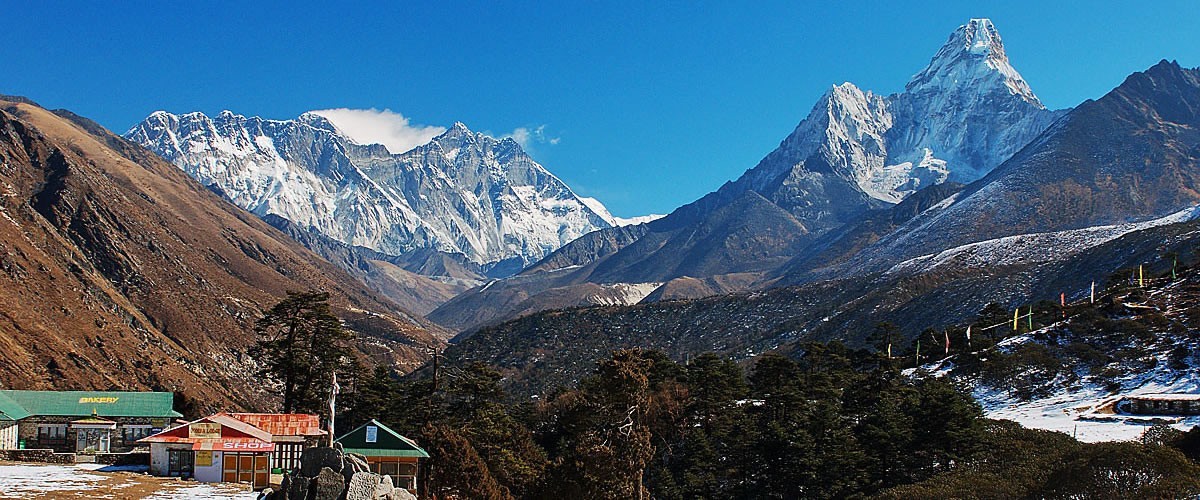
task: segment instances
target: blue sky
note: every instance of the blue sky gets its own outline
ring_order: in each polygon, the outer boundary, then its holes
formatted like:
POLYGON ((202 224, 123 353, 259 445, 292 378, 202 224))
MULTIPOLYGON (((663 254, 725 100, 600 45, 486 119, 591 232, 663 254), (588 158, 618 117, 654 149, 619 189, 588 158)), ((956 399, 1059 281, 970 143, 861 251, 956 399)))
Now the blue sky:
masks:
POLYGON ((154 110, 218 112, 223 109, 280 120, 309 110, 331 108, 387 108, 420 125, 447 126, 460 120, 473 129, 500 134, 545 127, 528 140, 532 155, 583 195, 597 197, 619 216, 669 212, 737 177, 777 145, 807 113, 829 85, 846 81, 883 94, 900 91, 909 77, 921 69, 955 28, 973 17, 991 17, 1003 37, 1010 59, 1047 106, 1060 109, 1103 94, 1130 74, 1165 58, 1200 67, 1200 2, 1135 2, 812 2, 383 2, 334 7, 326 3, 190 2, 8 2, 0 35, 0 93, 25 95, 48 107, 65 107, 121 132, 154 110))

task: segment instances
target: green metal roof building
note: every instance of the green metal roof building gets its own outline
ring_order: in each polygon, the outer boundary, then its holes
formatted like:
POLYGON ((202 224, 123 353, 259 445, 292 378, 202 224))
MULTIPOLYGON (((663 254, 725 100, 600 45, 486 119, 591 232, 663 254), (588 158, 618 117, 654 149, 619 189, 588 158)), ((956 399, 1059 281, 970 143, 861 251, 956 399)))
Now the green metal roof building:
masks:
POLYGON ((341 445, 345 453, 354 453, 364 456, 372 472, 391 476, 395 482, 395 486, 404 488, 416 495, 417 488, 418 463, 420 459, 429 457, 428 453, 413 441, 392 430, 376 420, 373 419, 366 423, 334 440, 341 445))
POLYGON ((372 420, 336 439, 342 445, 344 453, 354 453, 370 457, 396 457, 429 458, 428 453, 411 440, 397 433, 376 420, 372 420))
POLYGON ((179 418, 183 415, 173 410, 173 393, 169 392, 72 391, 46 391, 0 390, 0 411, 17 421, 30 416, 71 416, 179 418))
POLYGON ((103 452, 126 451, 134 447, 137 440, 160 430, 182 415, 173 409, 174 395, 169 392, 82 391, 50 391, 0 390, 0 449, 35 448, 46 448, 62 452, 103 452))

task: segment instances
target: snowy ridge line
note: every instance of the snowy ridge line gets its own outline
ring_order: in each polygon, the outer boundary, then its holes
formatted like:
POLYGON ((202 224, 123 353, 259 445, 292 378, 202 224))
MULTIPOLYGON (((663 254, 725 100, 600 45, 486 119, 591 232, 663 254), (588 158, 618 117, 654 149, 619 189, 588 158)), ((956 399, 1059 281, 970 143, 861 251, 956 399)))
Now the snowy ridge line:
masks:
POLYGON ((937 253, 915 257, 896 264, 884 272, 884 276, 906 273, 928 272, 943 265, 958 264, 965 266, 992 266, 1051 262, 1108 242, 1130 233, 1155 227, 1194 220, 1200 217, 1200 203, 1159 218, 1140 222, 1098 226, 1060 231, 1020 234, 970 243, 943 250, 937 253))

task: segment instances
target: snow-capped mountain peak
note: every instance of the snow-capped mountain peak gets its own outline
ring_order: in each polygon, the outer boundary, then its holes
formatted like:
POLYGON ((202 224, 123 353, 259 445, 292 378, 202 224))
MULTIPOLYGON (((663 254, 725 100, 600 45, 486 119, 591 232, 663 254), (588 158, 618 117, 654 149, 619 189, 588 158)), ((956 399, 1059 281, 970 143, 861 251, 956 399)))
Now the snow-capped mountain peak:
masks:
POLYGON ((237 204, 263 217, 271 213, 348 245, 363 246, 392 256, 423 248, 462 255, 485 270, 499 265, 511 272, 546 255, 585 233, 617 225, 617 221, 593 202, 585 203, 564 183, 527 155, 515 141, 498 139, 473 131, 459 121, 426 143, 396 155, 380 144, 362 144, 341 131, 323 112, 308 112, 293 120, 269 120, 223 111, 213 119, 199 112, 179 116, 157 111, 127 132, 126 137, 159 153, 205 184, 217 188, 237 204))
POLYGON ((958 28, 936 54, 925 69, 913 77, 906 87, 906 93, 938 92, 951 88, 971 88, 986 92, 990 86, 1003 85, 1013 94, 1039 108, 1044 108, 1028 84, 1010 63, 999 33, 991 21, 985 18, 977 18, 958 28))
POLYGON ((972 19, 955 30, 925 68, 911 79, 903 92, 885 96, 858 87, 849 82, 831 86, 808 115, 780 145, 739 181, 740 185, 764 194, 809 224, 816 220, 845 220, 876 201, 896 203, 922 188, 948 181, 968 183, 984 176, 1049 126, 1059 113, 1046 110, 1008 59, 999 32, 989 19, 972 19))

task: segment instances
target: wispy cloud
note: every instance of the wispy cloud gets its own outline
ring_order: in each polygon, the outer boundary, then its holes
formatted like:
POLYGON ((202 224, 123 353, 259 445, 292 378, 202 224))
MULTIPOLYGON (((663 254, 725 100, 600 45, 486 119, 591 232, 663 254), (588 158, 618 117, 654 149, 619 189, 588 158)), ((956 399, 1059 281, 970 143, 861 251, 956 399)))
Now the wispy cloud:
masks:
POLYGON ((547 144, 556 145, 561 141, 561 137, 551 137, 546 134, 545 129, 546 125, 540 125, 534 128, 518 127, 511 132, 500 136, 500 138, 511 138, 526 149, 537 144, 547 144))
POLYGON ((427 142, 446 131, 446 127, 412 124, 408 118, 399 113, 390 110, 337 108, 314 111, 313 112, 327 119, 354 141, 363 144, 383 144, 391 153, 402 153, 427 142))

